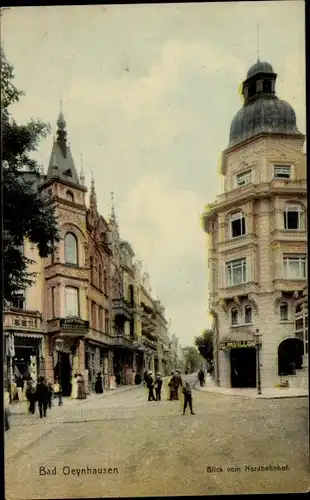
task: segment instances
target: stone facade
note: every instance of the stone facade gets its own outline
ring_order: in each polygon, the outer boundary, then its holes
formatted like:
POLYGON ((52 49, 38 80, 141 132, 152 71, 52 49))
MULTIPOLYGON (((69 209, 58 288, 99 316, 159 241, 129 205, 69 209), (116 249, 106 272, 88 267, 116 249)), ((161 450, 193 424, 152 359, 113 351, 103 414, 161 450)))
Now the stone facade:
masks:
MULTIPOLYGON (((261 133, 225 151, 222 156, 222 174, 225 178, 225 191, 217 197, 215 202, 207 206, 203 218, 205 230, 208 234, 209 300, 209 308, 214 318, 215 375, 221 386, 228 387, 239 382, 233 382, 232 369, 240 370, 232 359, 232 350, 241 363, 241 354, 230 348, 220 349, 219 345, 229 341, 238 341, 240 346, 256 346, 259 338, 262 387, 273 387, 280 381, 278 352, 280 344, 287 339, 296 339, 294 328, 295 301, 306 282, 307 243, 306 216, 307 211, 306 160, 303 150, 304 137, 300 134, 292 135, 261 133), (277 168, 283 168, 284 175, 276 175, 277 168), (297 266, 296 273, 293 266, 297 266)), ((252 357, 255 365, 255 353, 244 350, 244 356, 252 357)), ((248 384, 255 384, 255 374, 248 384)), ((295 377, 301 373, 297 369, 295 377)))

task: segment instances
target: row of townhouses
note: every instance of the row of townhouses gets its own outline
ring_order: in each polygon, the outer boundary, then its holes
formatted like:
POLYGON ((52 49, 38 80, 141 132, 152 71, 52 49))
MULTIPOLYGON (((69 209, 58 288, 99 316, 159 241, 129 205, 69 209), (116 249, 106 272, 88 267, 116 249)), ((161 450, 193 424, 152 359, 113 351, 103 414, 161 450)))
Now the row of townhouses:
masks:
POLYGON ((308 385, 308 315, 307 270, 307 171, 304 150, 305 136, 297 129, 295 112, 290 104, 278 98, 276 94, 276 75, 271 64, 257 61, 248 71, 243 87, 244 104, 232 120, 228 147, 223 151, 221 173, 224 177, 225 191, 217 197, 215 202, 208 205, 204 214, 204 229, 208 234, 209 292, 209 308, 214 320, 214 339, 215 373, 218 384, 224 387, 254 387, 260 383, 263 388, 274 387, 279 384, 288 383, 292 387, 305 389, 308 385))
POLYGON ((15 295, 11 303, 5 305, 4 320, 4 330, 6 345, 5 368, 5 386, 9 387, 14 376, 29 373, 35 381, 39 375, 53 379, 60 378, 64 395, 69 395, 72 375, 77 372, 84 374, 89 391, 93 389, 97 372, 103 373, 105 388, 109 387, 110 375, 115 374, 117 384, 131 384, 133 370, 143 376, 146 369, 166 375, 176 368, 177 358, 173 339, 169 338, 168 325, 163 304, 152 297, 148 274, 143 272, 141 262, 134 260, 135 255, 129 243, 121 239, 113 206, 108 222, 98 211, 94 180, 92 180, 88 207, 84 198, 87 192, 83 172, 78 176, 67 140, 66 125, 62 111, 57 121, 57 137, 54 141, 47 172, 25 173, 35 186, 53 205, 59 222, 60 240, 49 257, 42 260, 38 255, 37 248, 28 241, 24 242, 23 251, 25 256, 33 260, 30 271, 36 273, 36 282, 24 292, 15 295))

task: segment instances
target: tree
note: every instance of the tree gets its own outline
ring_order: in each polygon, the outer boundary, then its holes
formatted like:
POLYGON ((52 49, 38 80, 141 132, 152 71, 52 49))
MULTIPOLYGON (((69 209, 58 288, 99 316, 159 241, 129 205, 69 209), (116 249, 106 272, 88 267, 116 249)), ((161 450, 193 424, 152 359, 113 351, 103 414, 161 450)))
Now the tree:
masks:
POLYGON ((182 349, 185 355, 185 369, 191 372, 193 372, 197 371, 200 367, 201 363, 201 358, 199 353, 197 349, 193 346, 189 346, 182 349))
POLYGON ((31 153, 37 150, 40 139, 47 136, 50 131, 50 127, 39 120, 31 120, 23 125, 18 125, 12 117, 10 111, 11 105, 18 102, 24 93, 18 90, 13 83, 14 76, 13 68, 8 62, 4 53, 1 48, 1 125, 2 147, 2 184, 3 216, 3 283, 4 297, 8 302, 16 292, 25 289, 34 282, 35 274, 29 272, 29 266, 33 261, 23 255, 21 248, 26 237, 37 249, 41 258, 47 257, 53 250, 54 243, 59 241, 58 224, 53 207, 37 188, 33 181, 40 178, 39 167, 36 161, 31 157, 31 153))
POLYGON ((202 357, 206 359, 207 361, 211 362, 213 359, 213 331, 210 329, 205 329, 200 336, 196 337, 195 340, 195 344, 197 347, 202 357))

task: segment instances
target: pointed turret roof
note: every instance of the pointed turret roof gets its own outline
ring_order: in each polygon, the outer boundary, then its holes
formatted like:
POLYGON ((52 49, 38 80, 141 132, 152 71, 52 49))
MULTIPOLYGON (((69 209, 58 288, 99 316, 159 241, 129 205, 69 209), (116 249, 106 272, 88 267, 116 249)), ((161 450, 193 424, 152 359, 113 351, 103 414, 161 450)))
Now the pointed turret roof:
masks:
POLYGON ((65 180, 80 186, 80 183, 75 166, 70 147, 67 143, 67 139, 66 124, 63 112, 60 111, 57 121, 57 136, 56 140, 54 139, 46 180, 46 181, 53 178, 57 178, 65 180))
POLYGON ((90 196, 89 201, 90 209, 97 212, 97 200, 95 188, 95 182, 93 174, 91 180, 91 185, 90 196))

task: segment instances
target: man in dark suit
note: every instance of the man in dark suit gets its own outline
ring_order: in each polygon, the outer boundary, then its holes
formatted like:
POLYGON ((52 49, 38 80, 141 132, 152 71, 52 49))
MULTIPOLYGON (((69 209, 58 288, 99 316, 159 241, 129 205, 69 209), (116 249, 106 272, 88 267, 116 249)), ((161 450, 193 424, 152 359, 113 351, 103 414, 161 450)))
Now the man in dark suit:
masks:
POLYGON ((40 418, 45 417, 46 417, 47 408, 49 399, 49 390, 47 385, 44 379, 44 377, 39 377, 35 395, 38 402, 39 410, 40 414, 40 418))

